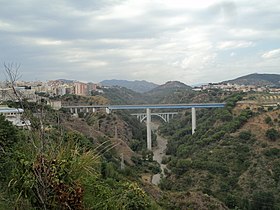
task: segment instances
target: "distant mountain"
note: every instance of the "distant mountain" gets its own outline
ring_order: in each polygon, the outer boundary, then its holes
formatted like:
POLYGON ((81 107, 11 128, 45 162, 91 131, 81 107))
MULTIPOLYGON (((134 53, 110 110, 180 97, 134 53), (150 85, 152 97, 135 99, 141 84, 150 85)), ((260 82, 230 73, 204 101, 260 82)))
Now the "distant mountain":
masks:
POLYGON ((157 84, 150 82, 148 82, 144 80, 139 81, 139 80, 132 81, 124 80, 118 80, 112 79, 114 80, 105 80, 101 82, 102 85, 107 86, 115 86, 124 87, 140 93, 147 92, 153 89, 158 86, 157 84))
POLYGON ((280 86, 280 74, 261 74, 253 73, 255 74, 250 74, 245 76, 239 77, 235 79, 226 81, 222 82, 224 83, 232 83, 242 85, 250 85, 269 86, 280 86))
POLYGON ((188 95, 192 92, 192 88, 189 86, 181 82, 177 81, 169 81, 164 84, 157 87, 146 93, 145 96, 151 103, 178 103, 182 102, 182 97, 184 97, 188 95))
POLYGON ((202 83, 196 83, 191 85, 191 87, 194 87, 192 88, 196 87, 200 87, 204 85, 208 85, 209 83, 210 82, 206 82, 202 83))
POLYGON ((178 89, 190 89, 191 91, 192 87, 185 84, 181 82, 177 81, 167 81, 169 82, 164 83, 166 84, 160 85, 151 90, 150 92, 156 92, 164 90, 168 90, 173 89, 171 90, 178 89))
POLYGON ((142 98, 142 94, 138 92, 136 92, 130 89, 123 87, 115 86, 113 87, 107 88, 103 88, 104 93, 101 95, 106 98, 110 101, 111 104, 142 104, 146 103, 142 98))
POLYGON ((190 101, 185 100, 193 97, 193 92, 191 87, 180 82, 176 81, 170 81, 162 85, 160 85, 153 89, 149 91, 144 93, 140 93, 132 90, 125 87, 116 86, 112 86, 109 88, 103 88, 104 93, 101 95, 108 99, 109 99, 112 104, 142 104, 151 103, 149 104, 156 103, 181 103, 183 98, 185 103, 190 101))
POLYGON ((64 83, 73 83, 75 80, 61 79, 58 79, 56 80, 64 83))

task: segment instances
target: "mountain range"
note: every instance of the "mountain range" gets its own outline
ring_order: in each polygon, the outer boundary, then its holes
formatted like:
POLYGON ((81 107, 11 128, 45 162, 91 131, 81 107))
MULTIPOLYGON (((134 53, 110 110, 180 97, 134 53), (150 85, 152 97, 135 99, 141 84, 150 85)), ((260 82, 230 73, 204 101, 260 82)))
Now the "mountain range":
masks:
POLYGON ((113 79, 111 80, 105 80, 99 83, 103 84, 102 85, 111 87, 114 86, 124 87, 132 90, 136 92, 141 92, 139 93, 147 92, 157 87, 158 85, 154 83, 145 81, 146 80, 134 80, 136 81, 120 80, 113 79))
MULTIPOLYGON (((121 80, 114 79, 110 80, 104 80, 100 82, 103 86, 114 87, 124 87, 138 93, 150 93, 162 91, 166 89, 191 89, 192 87, 181 82, 177 81, 169 81, 164 84, 160 85, 144 80, 136 80, 132 81, 126 80, 121 80)), ((219 81, 220 84, 225 83, 229 83, 241 85, 245 85, 268 86, 273 86, 280 87, 280 74, 262 74, 254 73, 247 75, 243 76, 233 79, 220 82, 219 81)), ((60 79, 57 80, 66 83, 71 83, 75 80, 60 79)), ((196 85, 194 86, 199 86, 202 84, 206 84, 204 83, 200 83, 200 85, 196 85)))
MULTIPOLYGON (((150 92, 156 92, 164 90, 164 89, 181 88, 191 89, 191 87, 181 82, 177 81, 169 81, 162 85, 160 85, 150 82, 143 80, 127 81, 129 80, 117 80, 113 79, 111 80, 105 80, 101 82, 102 85, 111 87, 114 86, 124 87, 139 93, 150 92)), ((251 74, 239 77, 235 79, 219 82, 222 83, 230 83, 242 85, 247 85, 268 86, 280 86, 280 74, 261 74, 253 73, 255 74, 251 74)))
POLYGON ((162 90, 171 89, 191 89, 193 88, 179 81, 169 81, 165 83, 166 84, 160 85, 158 86, 149 91, 150 92, 157 92, 162 90))
POLYGON ((235 79, 226 81, 222 82, 224 83, 230 83, 242 85, 248 85, 267 86, 280 86, 280 74, 261 74, 253 73, 255 74, 250 74, 245 76, 239 77, 235 79))

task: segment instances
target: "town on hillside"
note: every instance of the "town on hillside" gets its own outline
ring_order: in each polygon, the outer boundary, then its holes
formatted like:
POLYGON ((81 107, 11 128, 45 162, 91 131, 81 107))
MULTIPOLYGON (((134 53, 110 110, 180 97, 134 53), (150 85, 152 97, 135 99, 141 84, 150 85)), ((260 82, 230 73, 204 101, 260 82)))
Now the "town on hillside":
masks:
MULTIPOLYGON (((61 80, 51 80, 46 82, 36 81, 15 81, 15 87, 16 89, 24 99, 35 102, 42 97, 50 98, 48 97, 57 97, 62 96, 68 94, 72 94, 82 96, 89 96, 104 93, 103 89, 109 89, 113 86, 104 85, 101 83, 84 82, 59 79, 61 80)), ((252 92, 263 93, 280 94, 280 85, 253 85, 239 84, 228 82, 222 82, 218 83, 212 83, 204 84, 200 86, 196 86, 191 89, 197 91, 204 91, 219 90, 227 92, 252 92)), ((0 84, 0 102, 3 101, 15 99, 13 96, 13 91, 7 82, 2 81, 0 84)))

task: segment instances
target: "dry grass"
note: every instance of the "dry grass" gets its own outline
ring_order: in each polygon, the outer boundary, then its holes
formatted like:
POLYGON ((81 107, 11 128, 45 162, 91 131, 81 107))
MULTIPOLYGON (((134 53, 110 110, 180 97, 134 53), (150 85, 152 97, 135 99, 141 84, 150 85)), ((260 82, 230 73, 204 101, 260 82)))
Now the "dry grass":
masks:
POLYGON ((275 111, 266 112, 254 117, 250 118, 246 124, 240 129, 235 133, 237 134, 242 131, 250 130, 255 136, 256 140, 261 142, 263 143, 267 143, 268 145, 272 145, 276 147, 280 148, 280 142, 278 141, 273 142, 268 140, 265 134, 268 129, 273 127, 279 131, 280 131, 278 121, 280 120, 278 117, 280 114, 280 110, 273 110, 275 111), (271 125, 266 123, 265 120, 268 116, 269 117, 272 119, 273 124, 271 125), (274 122, 275 119, 279 120, 276 122, 274 122))

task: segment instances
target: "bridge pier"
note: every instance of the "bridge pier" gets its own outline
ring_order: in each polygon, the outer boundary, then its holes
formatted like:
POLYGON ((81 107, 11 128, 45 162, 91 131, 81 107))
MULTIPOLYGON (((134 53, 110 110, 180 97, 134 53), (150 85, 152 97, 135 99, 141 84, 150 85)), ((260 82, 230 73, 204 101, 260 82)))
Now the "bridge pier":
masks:
POLYGON ((108 108, 106 108, 106 113, 109 114, 111 113, 111 110, 108 108))
POLYGON ((146 109, 147 119, 146 123, 147 125, 147 148, 148 150, 152 150, 152 146, 151 131, 151 112, 150 108, 148 108, 146 109))
POLYGON ((144 113, 132 114, 137 116, 141 123, 146 117, 147 119, 147 146, 148 150, 152 150, 151 131, 151 115, 155 115, 161 117, 165 122, 169 122, 170 118, 172 118, 176 113, 151 113, 151 109, 192 109, 192 134, 194 134, 196 129, 196 112, 195 108, 221 108, 225 107, 225 103, 206 103, 204 104, 167 104, 135 105, 105 105, 83 106, 63 106, 63 108, 68 108, 73 115, 76 115, 84 110, 87 112, 91 111, 89 109, 81 109, 84 108, 88 108, 92 109, 92 112, 95 112, 97 108, 98 109, 105 109, 108 114, 113 110, 123 110, 146 109, 146 114, 144 113))
POLYGON ((195 132, 196 126, 196 111, 194 107, 191 108, 192 112, 192 134, 196 133, 195 132))

